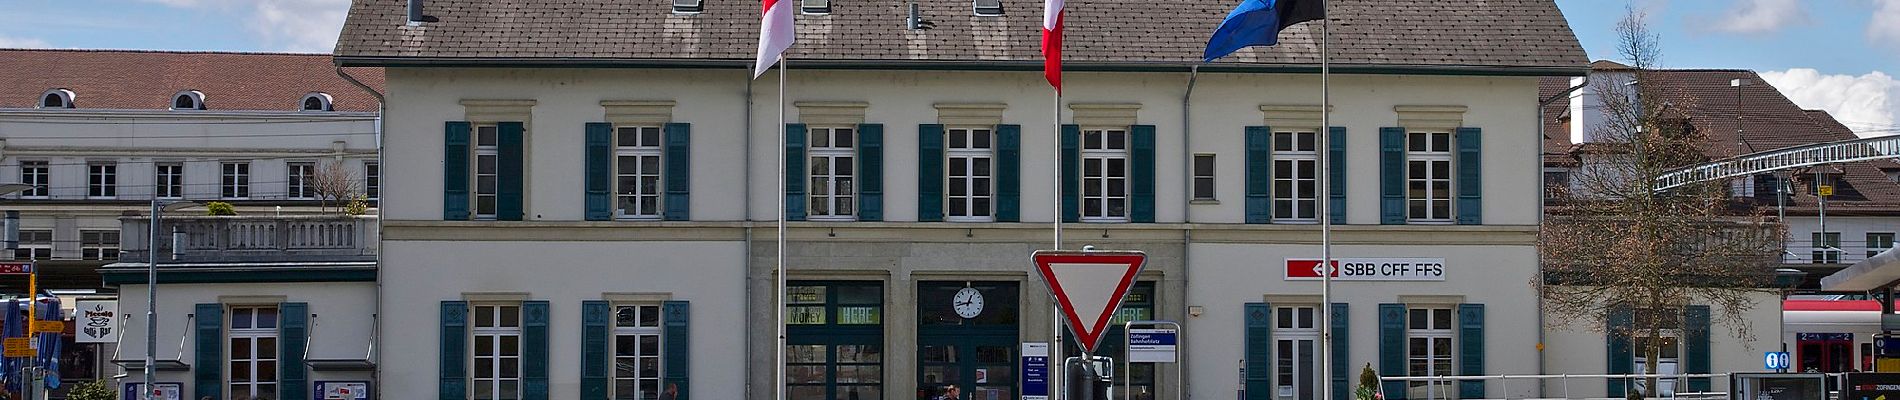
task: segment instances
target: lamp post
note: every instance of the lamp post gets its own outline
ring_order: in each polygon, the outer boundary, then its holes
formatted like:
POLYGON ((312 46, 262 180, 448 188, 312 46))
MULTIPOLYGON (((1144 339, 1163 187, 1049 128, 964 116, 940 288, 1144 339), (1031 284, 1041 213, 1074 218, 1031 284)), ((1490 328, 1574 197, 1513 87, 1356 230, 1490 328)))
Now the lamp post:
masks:
MULTIPOLYGON (((33 337, 33 322, 37 320, 35 305, 37 304, 36 288, 38 267, 34 266, 29 273, 29 286, 27 295, 28 307, 26 322, 26 334, 29 338, 33 337)), ((17 240, 18 226, 17 211, 8 210, 7 217, 6 236, 4 240, 6 249, 10 251, 17 248, 17 240)), ((9 195, 32 189, 37 186, 27 184, 15 183, 0 184, 0 196, 9 195)), ((34 362, 34 357, 28 357, 27 362, 23 368, 21 383, 22 391, 30 392, 26 383, 31 379, 31 372, 34 362)))
POLYGON ((143 365, 143 384, 141 392, 147 399, 155 397, 155 349, 157 344, 156 309, 156 290, 160 224, 162 213, 198 206, 199 203, 187 201, 162 201, 155 195, 151 202, 148 243, 147 291, 146 336, 145 357, 143 365))

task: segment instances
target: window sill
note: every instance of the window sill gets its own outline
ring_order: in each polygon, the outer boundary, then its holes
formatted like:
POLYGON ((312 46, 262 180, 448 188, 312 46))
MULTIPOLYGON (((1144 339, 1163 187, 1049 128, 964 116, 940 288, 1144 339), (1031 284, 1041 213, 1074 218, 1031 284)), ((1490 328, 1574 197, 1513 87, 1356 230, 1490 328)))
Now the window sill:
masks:
POLYGON ((944 222, 957 223, 985 223, 996 222, 993 217, 972 218, 968 217, 946 217, 944 222))
POLYGON ((1124 218, 1105 218, 1099 219, 1083 218, 1079 221, 1082 223, 1128 223, 1130 219, 1124 218))
POLYGON ((1190 205, 1216 205, 1220 204, 1220 201, 1216 199, 1191 199, 1189 202, 1190 205))

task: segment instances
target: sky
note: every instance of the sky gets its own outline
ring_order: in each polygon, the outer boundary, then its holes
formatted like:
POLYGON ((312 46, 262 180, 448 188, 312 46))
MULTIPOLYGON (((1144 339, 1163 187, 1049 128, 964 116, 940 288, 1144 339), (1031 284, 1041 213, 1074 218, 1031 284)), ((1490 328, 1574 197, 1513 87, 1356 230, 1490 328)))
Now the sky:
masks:
MULTIPOLYGON (((1631 7, 1646 14, 1650 28, 1661 35, 1662 68, 1754 69, 1803 108, 1825 109, 1864 137, 1900 133, 1900 58, 1900 0, 1556 0, 1591 59, 1618 59, 1614 27, 1631 7)), ((74 48, 301 52, 330 52, 351 0, 0 0, 0 48, 74 48)))

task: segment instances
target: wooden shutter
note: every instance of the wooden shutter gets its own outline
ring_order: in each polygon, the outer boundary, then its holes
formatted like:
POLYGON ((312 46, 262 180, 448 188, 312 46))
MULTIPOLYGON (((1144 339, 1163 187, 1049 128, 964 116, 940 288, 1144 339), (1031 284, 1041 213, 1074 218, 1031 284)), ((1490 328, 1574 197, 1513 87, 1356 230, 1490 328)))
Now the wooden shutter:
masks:
POLYGON ((308 400, 311 393, 305 351, 306 344, 309 338, 309 323, 310 315, 307 303, 297 302, 283 302, 278 305, 280 318, 277 344, 278 348, 278 400, 308 400))
POLYGON ((523 301, 521 308, 522 317, 521 358, 522 400, 548 400, 549 382, 548 366, 549 360, 549 328, 550 310, 548 301, 523 301))
POLYGON ((691 123, 669 123, 664 125, 663 166, 663 202, 664 208, 663 219, 670 221, 683 221, 690 220, 691 198, 690 194, 691 184, 691 153, 690 149, 691 123))
POLYGON ((440 314, 439 357, 439 379, 438 386, 439 400, 465 400, 468 396, 468 328, 469 304, 464 301, 442 301, 440 314))
POLYGON ((1332 224, 1347 224, 1347 204, 1346 200, 1347 188, 1347 164, 1348 160, 1346 146, 1347 140, 1346 127, 1329 127, 1328 134, 1328 165, 1329 183, 1328 214, 1332 224))
POLYGON ((946 176, 944 171, 945 153, 945 126, 940 124, 920 124, 918 128, 918 218, 919 222, 939 222, 944 220, 944 191, 946 176))
POLYGON ((523 200, 525 180, 524 173, 525 144, 523 135, 524 127, 521 122, 499 122, 497 126, 497 194, 496 219, 504 221, 518 221, 523 219, 523 200))
POLYGON ((1130 161, 1130 221, 1137 223, 1155 223, 1156 203, 1156 127, 1152 125, 1135 125, 1130 127, 1131 142, 1130 161))
POLYGON ((1457 225, 1475 225, 1482 224, 1482 177, 1481 128, 1458 128, 1455 133, 1456 151, 1456 183, 1456 201, 1455 208, 1457 225))
POLYGON ((1333 358, 1331 376, 1331 400, 1352 400, 1352 390, 1348 380, 1349 374, 1353 363, 1348 361, 1350 357, 1349 307, 1348 303, 1332 303, 1329 319, 1331 327, 1330 349, 1333 358))
MULTIPOLYGON (((1457 339, 1458 339, 1456 369, 1459 375, 1475 376, 1485 374, 1485 310, 1483 304, 1459 304, 1456 311, 1458 324, 1457 339)), ((1458 382, 1460 398, 1467 399, 1485 399, 1486 386, 1483 380, 1468 380, 1458 382)))
POLYGON ((223 319, 224 305, 216 303, 204 303, 195 305, 194 329, 195 333, 195 361, 193 366, 193 397, 198 398, 223 399, 224 388, 223 367, 226 362, 222 351, 225 347, 223 329, 223 319))
MULTIPOLYGON (((1634 366, 1632 350, 1632 341, 1629 335, 1633 325, 1633 313, 1631 309, 1623 307, 1619 307, 1612 310, 1606 319, 1607 326, 1605 331, 1607 352, 1606 359, 1609 364, 1606 369, 1609 374, 1631 374, 1634 366)), ((1625 397, 1630 389, 1627 379, 1614 378, 1608 379, 1606 397, 1619 398, 1625 397)))
POLYGON ((584 165, 584 187, 585 219, 591 221, 605 221, 613 218, 613 191, 611 187, 613 178, 612 163, 613 134, 611 123, 586 123, 585 130, 584 165))
POLYGON ((1256 224, 1270 223, 1272 219, 1271 194, 1272 177, 1271 172, 1271 128, 1266 126, 1249 126, 1244 128, 1245 201, 1244 202, 1244 222, 1256 224))
POLYGON ((1060 217, 1063 222, 1078 222, 1080 218, 1080 188, 1080 130, 1078 125, 1069 124, 1061 126, 1060 139, 1061 155, 1060 166, 1061 204, 1060 217))
POLYGON ((662 304, 663 321, 662 338, 663 345, 662 376, 662 392, 670 386, 677 386, 677 400, 687 400, 691 398, 690 383, 691 364, 690 359, 691 349, 690 306, 688 301, 667 301, 662 304))
POLYGON ((883 221, 883 124, 858 124, 856 157, 858 166, 858 173, 856 177, 858 212, 858 221, 883 221))
POLYGON ((789 221, 800 221, 805 220, 806 212, 806 173, 805 166, 807 161, 806 152, 807 126, 803 124, 787 124, 785 128, 785 181, 783 182, 785 189, 784 209, 785 219, 789 221))
MULTIPOLYGON (((1407 376, 1409 373, 1407 369, 1406 324, 1407 309, 1405 304, 1389 303, 1379 304, 1379 372, 1380 376, 1407 376)), ((1388 400, 1400 400, 1405 398, 1407 385, 1403 382, 1395 381, 1383 381, 1381 390, 1388 400)))
POLYGON ((1243 358, 1244 356, 1244 386, 1245 400, 1270 400, 1275 397, 1272 382, 1274 362, 1272 351, 1273 347, 1272 330, 1272 309, 1269 303, 1260 302, 1244 304, 1245 322, 1243 358))
POLYGON ((601 300, 584 300, 582 304, 582 318, 581 335, 582 341, 580 383, 580 400, 608 400, 609 365, 608 344, 610 340, 611 323, 613 313, 608 302, 601 300))
POLYGON ((444 125, 443 202, 443 220, 466 220, 470 219, 469 160, 471 155, 470 138, 471 124, 466 121, 447 121, 444 125))
MULTIPOLYGON (((1681 341, 1684 347, 1684 362, 1685 372, 1691 374, 1704 374, 1711 373, 1711 320, 1710 307, 1706 305, 1690 305, 1685 308, 1683 317, 1684 337, 1681 341)), ((1710 378, 1688 378, 1688 392, 1708 392, 1712 390, 1710 378)))
POLYGON ((1405 224, 1407 218, 1405 160, 1405 129, 1396 127, 1380 127, 1380 140, 1381 224, 1405 224))
POLYGON ((996 139, 994 143, 996 154, 993 164, 995 175, 994 183, 995 187, 992 207, 996 222, 1020 222, 1021 184, 1021 125, 996 125, 996 139))

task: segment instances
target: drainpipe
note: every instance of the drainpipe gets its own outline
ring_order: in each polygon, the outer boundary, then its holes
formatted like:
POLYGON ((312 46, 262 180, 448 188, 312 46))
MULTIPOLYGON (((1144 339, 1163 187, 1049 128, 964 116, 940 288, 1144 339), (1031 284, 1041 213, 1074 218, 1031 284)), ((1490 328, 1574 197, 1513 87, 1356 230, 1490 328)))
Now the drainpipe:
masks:
MULTIPOLYGON (((381 263, 380 251, 384 248, 382 241, 383 220, 380 214, 380 198, 375 228, 378 233, 376 246, 378 250, 373 306, 372 323, 373 329, 371 343, 379 342, 384 327, 377 320, 381 317, 383 305, 382 298, 385 289, 383 275, 384 267, 381 263)), ((383 151, 384 123, 383 119, 387 112, 386 96, 350 75, 340 65, 334 69, 337 75, 375 98, 379 104, 374 128, 378 162, 379 168, 386 165, 382 159, 383 151)), ((380 382, 382 361, 379 353, 375 353, 372 345, 371 354, 366 354, 378 368, 370 377, 370 398, 380 398, 381 386, 380 382)))
MULTIPOLYGON (((1534 151, 1535 165, 1539 165, 1536 175, 1539 183, 1536 195, 1537 201, 1537 222, 1540 229, 1540 234, 1545 215, 1545 192, 1548 183, 1544 181, 1543 166, 1543 150, 1542 141, 1545 136, 1545 107, 1558 100, 1568 100, 1572 93, 1589 85, 1587 73, 1582 82, 1548 98, 1539 101, 1536 108, 1536 126, 1539 142, 1534 151)), ((1536 278, 1537 318, 1536 322, 1537 352, 1537 374, 1542 375, 1546 374, 1546 332, 1545 303, 1544 299, 1545 275, 1541 254, 1536 256, 1536 278)), ((1538 397, 1545 397, 1544 384, 1540 382, 1538 386, 1538 397)))
MULTIPOLYGON (((1190 72, 1181 103, 1184 172, 1187 177, 1182 183, 1184 200, 1183 217, 1184 227, 1182 233, 1182 263, 1181 284, 1184 289, 1180 307, 1181 330, 1187 330, 1188 310, 1189 305, 1185 293, 1185 288, 1188 284, 1192 266, 1189 246, 1192 242, 1191 214, 1190 210, 1194 195, 1192 191, 1193 177, 1193 155, 1191 121, 1191 96, 1194 90, 1198 75, 1198 65, 1190 66, 1190 72)), ((1175 385, 1179 388, 1176 393, 1186 393, 1187 378, 1189 374, 1187 363, 1181 363, 1175 385)))
MULTIPOLYGON (((747 272, 743 281, 745 296, 745 303, 749 309, 755 296, 751 286, 753 280, 751 274, 753 236, 752 227, 753 216, 751 204, 752 198, 752 159, 749 155, 752 151, 753 121, 753 99, 754 79, 746 76, 744 92, 743 131, 743 173, 742 198, 743 216, 744 242, 746 258, 742 265, 747 272)), ((751 361, 753 354, 753 328, 745 330, 745 356, 747 360, 743 372, 746 376, 744 390, 747 398, 752 398, 752 380, 754 369, 751 361)))

